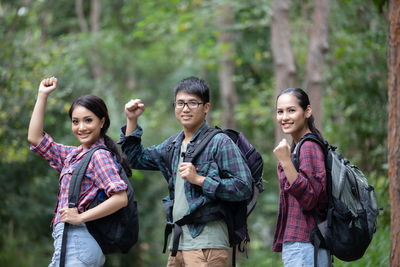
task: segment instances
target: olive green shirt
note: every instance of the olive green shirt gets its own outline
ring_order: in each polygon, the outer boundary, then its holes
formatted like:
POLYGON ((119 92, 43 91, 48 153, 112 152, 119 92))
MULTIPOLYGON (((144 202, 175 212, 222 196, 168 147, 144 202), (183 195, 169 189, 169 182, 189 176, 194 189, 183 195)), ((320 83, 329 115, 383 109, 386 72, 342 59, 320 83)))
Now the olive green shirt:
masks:
MULTIPOLYGON (((226 223, 222 220, 217 220, 219 221, 208 222, 200 234, 196 238, 192 238, 187 225, 182 226, 182 233, 180 237, 179 244, 179 250, 190 250, 212 248, 225 249, 229 248, 229 238, 228 231, 226 223)), ((173 220, 174 222, 182 218, 187 212, 189 208, 188 202, 184 190, 184 183, 188 181, 184 181, 177 170, 175 188, 175 199, 173 209, 173 220)), ((182 143, 178 167, 183 161, 182 152, 186 152, 186 147, 182 143)), ((168 248, 172 249, 172 237, 168 248)))

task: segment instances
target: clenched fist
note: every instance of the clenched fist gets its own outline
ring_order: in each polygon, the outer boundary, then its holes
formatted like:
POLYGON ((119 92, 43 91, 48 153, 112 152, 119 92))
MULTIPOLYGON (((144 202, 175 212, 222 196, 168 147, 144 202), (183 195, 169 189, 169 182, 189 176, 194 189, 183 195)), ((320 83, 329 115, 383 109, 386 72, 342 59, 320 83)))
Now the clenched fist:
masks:
POLYGON ((64 208, 59 211, 59 212, 61 216, 61 221, 76 225, 79 224, 83 223, 83 222, 77 209, 78 208, 64 208))
POLYGON ((274 154, 278 161, 282 163, 286 161, 291 161, 291 157, 290 146, 287 140, 286 139, 282 139, 278 145, 277 145, 273 151, 274 154))
POLYGON ((137 120, 137 119, 144 111, 145 107, 143 103, 142 103, 140 99, 131 99, 125 106, 125 112, 128 120, 137 120))
POLYGON ((57 88, 57 84, 58 82, 57 78, 53 77, 49 78, 47 78, 42 80, 40 84, 38 93, 46 95, 48 95, 52 92, 57 88))
POLYGON ((195 167, 192 163, 188 162, 183 162, 178 166, 178 170, 182 178, 182 179, 186 180, 192 184, 199 185, 197 186, 202 186, 202 184, 205 178, 204 176, 200 176, 197 172, 197 171, 195 167))

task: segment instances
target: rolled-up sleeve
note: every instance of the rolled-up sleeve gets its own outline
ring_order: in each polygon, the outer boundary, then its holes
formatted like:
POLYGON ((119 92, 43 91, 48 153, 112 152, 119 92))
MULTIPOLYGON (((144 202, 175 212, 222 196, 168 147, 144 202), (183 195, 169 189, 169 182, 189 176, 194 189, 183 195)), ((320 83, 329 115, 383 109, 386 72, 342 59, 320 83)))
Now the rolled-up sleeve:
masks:
POLYGON ((118 172, 118 168, 114 161, 110 152, 102 149, 95 151, 92 157, 93 168, 92 169, 96 175, 97 179, 95 179, 97 186, 105 191, 108 197, 116 193, 127 189, 127 184, 123 181, 118 172))
POLYGON ((61 173, 64 165, 64 161, 67 156, 76 147, 63 145, 55 142, 54 141, 51 136, 44 132, 42 141, 36 146, 30 145, 30 150, 39 156, 40 156, 48 161, 50 166, 54 168, 61 173))
POLYGON ((129 136, 125 136, 126 125, 121 128, 120 139, 118 142, 121 146, 122 151, 127 155, 128 161, 132 169, 153 170, 159 170, 163 171, 162 165, 162 161, 161 157, 165 151, 165 143, 158 145, 154 145, 148 148, 144 148, 141 143, 141 137, 143 133, 142 128, 138 125, 136 130, 129 136))

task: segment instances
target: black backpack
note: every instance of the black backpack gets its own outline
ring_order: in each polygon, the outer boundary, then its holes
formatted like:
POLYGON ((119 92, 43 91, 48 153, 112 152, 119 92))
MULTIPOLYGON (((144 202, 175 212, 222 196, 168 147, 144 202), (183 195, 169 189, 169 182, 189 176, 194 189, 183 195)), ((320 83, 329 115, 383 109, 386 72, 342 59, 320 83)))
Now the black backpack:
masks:
MULTIPOLYGON (((127 190, 128 204, 126 207, 122 208, 114 213, 104 217, 85 223, 89 232, 95 239, 101 248, 104 254, 117 253, 127 253, 133 245, 137 242, 139 230, 137 203, 134 199, 134 192, 122 164, 118 164, 118 171, 121 178, 128 186, 127 190)), ((68 198, 69 208, 77 207, 80 194, 82 180, 85 174, 89 163, 94 152, 99 149, 104 149, 110 151, 107 147, 101 146, 92 149, 85 154, 74 170, 71 179, 69 187, 69 194, 68 198)), ((69 224, 65 223, 62 242, 62 246, 60 260, 60 266, 64 266, 65 262, 66 241, 69 224)), ((107 199, 105 192, 100 190, 93 201, 88 207, 89 209, 98 205, 107 199)))
POLYGON ((315 211, 312 212, 318 226, 311 232, 311 241, 314 246, 314 258, 315 266, 317 266, 317 252, 319 247, 326 248, 331 254, 344 261, 353 261, 361 258, 364 254, 372 239, 373 234, 376 229, 376 222, 379 211, 373 187, 369 185, 367 180, 363 173, 357 166, 353 165, 337 151, 335 146, 331 146, 326 140, 323 144, 314 134, 309 134, 302 138, 296 146, 292 155, 292 161, 297 170, 299 169, 299 157, 301 145, 307 140, 315 142, 320 145, 325 154, 325 161, 327 184, 328 203, 327 218, 321 222, 319 221, 315 211))
MULTIPOLYGON (((242 133, 231 129, 224 129, 207 127, 193 140, 184 155, 183 162, 194 162, 197 157, 203 150, 214 136, 219 133, 223 133, 229 136, 238 147, 244 157, 249 168, 253 179, 252 181, 253 193, 247 200, 238 202, 231 202, 221 201, 220 203, 207 205, 199 209, 193 213, 185 216, 173 224, 168 222, 165 230, 164 247, 163 252, 165 253, 168 236, 174 227, 173 247, 171 255, 175 256, 177 252, 181 230, 180 227, 186 224, 201 223, 205 223, 216 220, 223 219, 227 225, 230 245, 234 248, 232 264, 235 266, 235 256, 236 246, 241 253, 245 250, 245 246, 250 240, 247 227, 247 218, 255 207, 259 194, 264 191, 262 183, 263 167, 263 160, 261 154, 256 150, 242 133)), ((170 143, 167 148, 166 165, 169 169, 169 188, 171 193, 172 187, 172 160, 174 143, 170 143)), ((169 139, 174 140, 176 135, 169 139)), ((173 200, 173 194, 169 195, 173 200)))

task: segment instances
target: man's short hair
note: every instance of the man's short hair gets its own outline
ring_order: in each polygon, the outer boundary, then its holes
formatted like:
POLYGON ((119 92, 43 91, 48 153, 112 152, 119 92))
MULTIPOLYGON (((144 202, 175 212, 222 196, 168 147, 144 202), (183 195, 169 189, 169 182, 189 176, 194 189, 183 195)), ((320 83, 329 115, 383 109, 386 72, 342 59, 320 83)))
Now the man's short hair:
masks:
POLYGON ((182 80, 175 86, 174 91, 174 99, 176 99, 176 95, 180 92, 183 92, 189 94, 193 94, 199 97, 203 103, 207 103, 210 102, 210 90, 208 84, 203 80, 196 77, 189 77, 182 80))

